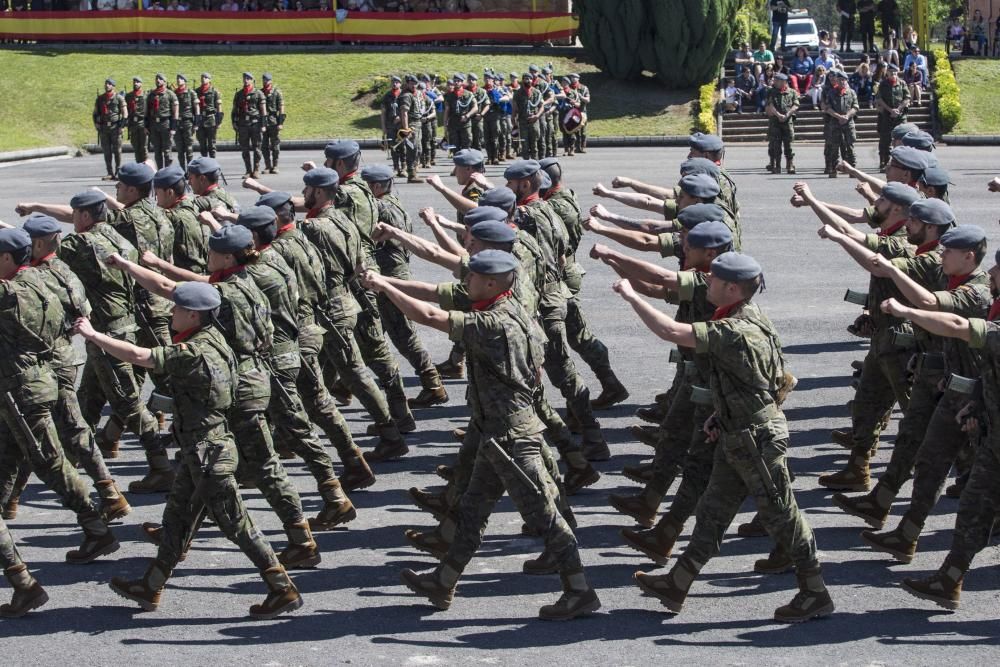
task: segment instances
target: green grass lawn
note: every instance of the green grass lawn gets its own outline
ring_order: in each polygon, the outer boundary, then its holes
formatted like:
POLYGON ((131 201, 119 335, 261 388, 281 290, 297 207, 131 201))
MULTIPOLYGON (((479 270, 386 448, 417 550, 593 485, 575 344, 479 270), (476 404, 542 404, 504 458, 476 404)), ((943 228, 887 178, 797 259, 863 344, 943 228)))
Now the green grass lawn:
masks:
POLYGON ((1000 112, 997 107, 998 93, 1000 89, 1000 60, 967 59, 952 62, 959 88, 962 111, 961 120, 953 130, 953 134, 988 134, 993 135, 1000 134, 1000 112))
POLYGON ((336 137, 373 138, 380 136, 377 112, 371 109, 372 96, 358 96, 359 90, 370 86, 376 76, 411 71, 425 71, 446 75, 457 71, 481 73, 486 66, 500 72, 523 72, 532 61, 542 65, 551 60, 557 73, 578 72, 592 91, 590 136, 683 135, 691 131, 693 91, 667 91, 651 80, 626 84, 606 77, 590 64, 566 58, 541 58, 487 54, 391 53, 226 55, 196 55, 72 53, 35 51, 0 51, 6 89, 22 93, 0 99, 0 151, 57 145, 77 146, 95 141, 91 117, 93 102, 108 75, 116 79, 120 90, 128 90, 136 73, 151 87, 155 73, 163 72, 171 82, 180 71, 196 86, 201 72, 209 71, 225 102, 226 120, 219 136, 223 140, 233 139, 228 120, 229 106, 243 71, 253 71, 260 85, 260 73, 270 71, 284 94, 288 117, 283 136, 288 139, 318 139, 336 137))

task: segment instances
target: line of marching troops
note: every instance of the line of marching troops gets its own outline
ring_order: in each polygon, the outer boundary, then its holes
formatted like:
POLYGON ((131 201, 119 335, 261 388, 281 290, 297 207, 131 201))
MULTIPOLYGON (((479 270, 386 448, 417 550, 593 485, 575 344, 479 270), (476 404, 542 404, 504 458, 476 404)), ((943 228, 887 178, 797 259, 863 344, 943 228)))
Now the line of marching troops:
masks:
MULTIPOLYGON (((517 160, 505 168, 503 186, 484 176, 488 157, 474 148, 455 151, 455 188, 434 176, 428 181, 456 211, 452 221, 429 208, 419 211, 435 240, 415 235, 388 165, 363 166, 356 141, 327 144, 322 167, 307 161, 301 194, 272 191, 251 177, 243 185, 261 194, 255 206, 242 211, 219 185, 220 165, 209 156, 159 169, 133 162, 120 168, 115 195, 88 189, 66 203, 18 203, 24 226, 0 230, 0 496, 7 521, 17 517, 17 497, 32 471, 77 517, 85 538, 66 561, 85 564, 119 549, 111 524, 131 511, 104 461, 118 456, 123 431, 136 433, 149 467, 129 494, 167 494, 161 523, 140 526, 157 553, 139 578, 113 577, 111 589, 147 610, 157 609, 166 584, 208 518, 256 565, 269 591, 250 616, 271 619, 304 603, 287 570, 319 566, 322 558, 312 533, 344 525, 358 514, 347 494, 376 484, 373 468, 407 456, 406 434, 418 428, 413 411, 449 401, 441 377, 467 378, 468 425, 454 434, 461 445, 450 464, 437 466, 444 490, 409 489, 412 501, 438 521, 430 530, 407 530, 404 539, 439 562, 428 572, 401 571, 404 585, 442 610, 451 606, 459 577, 476 552, 496 501, 506 492, 524 519, 523 532, 544 539, 544 552, 522 565, 527 575, 559 574, 564 593, 538 612, 543 620, 564 620, 591 613, 602 605, 582 566, 570 497, 599 480, 594 463, 612 456, 595 415, 630 396, 611 367, 607 348, 589 329, 579 300, 583 270, 575 259, 585 231, 679 263, 647 262, 598 242, 588 252, 620 275, 613 288, 656 336, 675 345, 673 384, 636 415, 653 425, 633 427, 637 439, 655 446, 653 461, 622 470, 642 491, 610 497, 611 506, 643 527, 621 531, 624 542, 658 565, 667 565, 688 519, 695 518, 689 542, 666 573, 636 572, 635 584, 676 615, 699 572, 713 556, 747 495, 758 512, 738 533, 772 538, 772 548, 753 568, 762 575, 795 571, 799 591, 773 615, 780 622, 799 622, 833 613, 813 533, 797 505, 787 462, 788 427, 781 405, 797 382, 786 366, 777 330, 753 299, 764 286, 763 267, 743 251, 737 186, 724 167, 724 147, 718 136, 694 134, 677 183, 664 188, 622 176, 592 192, 653 215, 631 218, 597 205, 584 215, 557 158, 517 160), (288 543, 276 554, 242 503, 239 487, 257 487, 284 525, 288 543), (280 459, 298 455, 315 479, 324 506, 308 519, 280 459), (362 453, 337 408, 355 396, 370 415, 375 447, 362 453), (415 323, 446 333, 454 345, 448 360, 435 366, 420 341, 415 323), (408 263, 413 255, 451 270, 457 280, 434 285, 412 279, 408 263), (421 377, 420 395, 407 399, 389 340, 421 377), (591 368, 602 387, 593 400, 575 365, 571 349, 591 368), (543 371, 566 400, 565 420, 543 392, 543 371), (78 387, 73 335, 87 341, 78 387), (313 428, 322 430, 340 458, 340 475, 313 428), (676 476, 681 480, 665 514, 658 513, 676 476), (76 468, 82 467, 98 491, 96 504, 76 468), (147 375, 155 390, 146 404, 138 396, 147 375), (677 305, 669 317, 644 297, 677 305), (170 435, 162 434, 164 413, 172 415, 170 435), (60 223, 72 223, 75 232, 62 238, 60 223), (97 428, 106 403, 112 416, 97 428)), ((985 272, 986 232, 974 225, 958 225, 942 189, 929 189, 922 176, 939 165, 932 147, 893 146, 883 180, 841 162, 835 167, 861 181, 862 209, 818 200, 805 182, 795 183, 792 205, 820 218, 819 236, 840 245, 870 276, 869 291, 846 297, 865 309, 848 329, 872 340, 858 377, 850 427, 830 436, 850 450, 845 467, 819 478, 837 507, 873 526, 861 539, 905 564, 913 560, 922 526, 956 467, 959 504, 951 549, 938 572, 902 581, 907 592, 954 610, 972 560, 988 543, 1000 503, 1000 446, 994 429, 1000 407, 1000 264, 985 272), (888 468, 872 487, 870 462, 895 405, 903 412, 888 468), (907 512, 895 530, 880 532, 905 480, 915 479, 907 512)), ((49 599, 21 559, 5 523, 0 522, 0 557, 15 594, 0 614, 18 617, 49 599)))

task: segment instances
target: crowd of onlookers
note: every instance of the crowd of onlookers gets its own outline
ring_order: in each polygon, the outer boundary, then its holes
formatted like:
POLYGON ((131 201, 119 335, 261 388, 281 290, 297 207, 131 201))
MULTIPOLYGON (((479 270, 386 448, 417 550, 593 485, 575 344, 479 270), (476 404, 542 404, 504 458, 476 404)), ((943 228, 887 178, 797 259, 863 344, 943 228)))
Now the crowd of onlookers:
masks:
POLYGON ((962 55, 1000 57, 1000 15, 996 18, 993 31, 992 50, 990 49, 989 24, 980 10, 976 9, 968 23, 963 23, 960 16, 953 16, 947 28, 947 42, 950 49, 961 51, 962 55))
POLYGON ((137 2, 141 1, 144 9, 170 11, 299 11, 310 10, 352 12, 412 12, 449 13, 523 10, 544 11, 562 11, 567 3, 556 0, 538 0, 514 7, 512 2, 502 3, 485 0, 9 0, 0 0, 7 11, 91 11, 131 10, 137 8, 137 2))

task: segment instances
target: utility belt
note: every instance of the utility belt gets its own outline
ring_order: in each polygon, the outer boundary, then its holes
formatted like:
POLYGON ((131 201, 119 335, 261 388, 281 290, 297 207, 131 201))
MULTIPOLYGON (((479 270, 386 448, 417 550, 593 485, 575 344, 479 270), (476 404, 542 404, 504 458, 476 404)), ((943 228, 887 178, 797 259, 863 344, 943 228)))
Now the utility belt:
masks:
POLYGON ((6 368, 0 367, 0 389, 7 391, 14 389, 32 380, 40 378, 45 367, 45 363, 50 359, 49 355, 44 355, 44 358, 37 356, 31 359, 33 365, 23 368, 6 368))
POLYGON ((501 432, 499 433, 516 432, 521 426, 530 425, 539 422, 536 406, 532 404, 507 415, 489 415, 481 414, 479 420, 485 427, 486 432, 492 433, 501 432))
POLYGON ((237 353, 237 371, 241 374, 258 368, 262 366, 261 358, 259 354, 253 354, 247 355, 237 353))
POLYGON ((103 328, 103 333, 112 337, 116 337, 122 334, 135 332, 138 329, 134 315, 130 314, 110 321, 105 324, 103 328))
POLYGON ((731 433, 735 433, 744 430, 751 430, 755 427, 764 425, 779 417, 781 413, 776 404, 772 403, 744 418, 736 418, 735 422, 732 417, 724 421, 720 416, 718 419, 723 431, 731 433))
POLYGON ((298 353, 298 345, 296 340, 289 340, 273 344, 270 353, 270 357, 273 359, 283 355, 291 354, 295 354, 297 359, 298 353))

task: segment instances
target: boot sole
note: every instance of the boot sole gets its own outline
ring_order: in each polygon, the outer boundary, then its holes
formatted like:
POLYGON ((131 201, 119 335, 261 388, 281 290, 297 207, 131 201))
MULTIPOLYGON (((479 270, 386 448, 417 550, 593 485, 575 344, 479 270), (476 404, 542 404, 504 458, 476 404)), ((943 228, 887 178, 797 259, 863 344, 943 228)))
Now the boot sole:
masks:
POLYGON ((606 410, 611 408, 616 405, 625 401, 630 397, 629 392, 625 391, 601 402, 591 401, 591 410, 606 410))
POLYGON ((805 622, 817 618, 821 618, 829 616, 834 612, 835 608, 834 604, 832 602, 827 605, 815 610, 807 615, 800 617, 784 617, 780 616, 776 613, 774 617, 775 621, 793 624, 805 622))
POLYGON ((600 479, 600 473, 595 470, 594 474, 577 483, 572 486, 567 486, 565 488, 567 495, 574 495, 583 489, 597 483, 600 479))
POLYGON ((114 512, 107 514, 102 513, 101 516, 105 523, 110 523, 119 519, 123 518, 132 512, 132 507, 128 505, 114 512))
POLYGON ((300 596, 278 609, 266 614, 249 612, 249 617, 260 620, 271 620, 284 613, 289 613, 302 607, 304 602, 301 596, 300 596))
POLYGON ((67 554, 66 562, 73 564, 85 564, 93 562, 102 556, 116 552, 121 548, 119 543, 116 539, 114 542, 90 554, 85 558, 70 559, 67 554))
POLYGON ((409 447, 407 446, 389 455, 379 456, 375 454, 374 450, 370 453, 365 455, 365 459, 369 464, 374 463, 382 463, 396 461, 400 460, 409 453, 409 447))
POLYGON ((346 524, 354 520, 357 516, 356 509, 352 508, 348 513, 339 518, 335 522, 329 523, 320 523, 314 518, 307 519, 312 532, 324 532, 332 530, 339 526, 346 524))
POLYGON ((444 398, 437 399, 427 402, 416 402, 415 399, 408 399, 407 402, 409 407, 418 409, 429 408, 434 406, 447 404, 449 401, 449 397, 445 396, 444 398))
POLYGON ((626 511, 616 505, 615 501, 610 501, 611 507, 621 514, 633 519, 637 524, 642 526, 645 528, 652 528, 655 523, 655 516, 649 518, 636 516, 636 515, 626 511))
POLYGON ((355 491, 371 487, 376 483, 376 477, 373 475, 366 479, 349 485, 344 484, 341 477, 341 483, 342 489, 346 492, 355 491))
POLYGON ((908 593, 920 599, 932 602, 938 606, 951 611, 955 611, 960 607, 960 602, 941 598, 930 595, 914 589, 904 580, 901 587, 908 593))
POLYGON ((27 613, 44 605, 49 601, 49 597, 45 591, 42 591, 41 594, 35 597, 28 602, 26 606, 22 607, 15 613, 8 611, 0 612, 0 617, 9 619, 22 617, 27 614, 27 613))
POLYGON ((410 590, 414 593, 426 599, 436 608, 442 610, 449 610, 452 601, 444 598, 438 598, 428 594, 427 592, 417 587, 413 586, 403 573, 400 577, 402 583, 410 590))
POLYGON ((439 561, 443 561, 447 554, 447 552, 442 553, 424 545, 419 544, 407 538, 408 544, 418 551, 431 556, 439 561))
POLYGON ((657 566, 664 566, 668 563, 670 554, 664 555, 654 552, 633 542, 622 532, 619 532, 624 542, 627 547, 642 554, 654 562, 657 566))
POLYGON ((683 607, 683 604, 678 605, 677 603, 662 596, 660 592, 648 586, 640 579, 634 577, 634 580, 644 594, 655 598, 659 600, 663 606, 667 608, 668 613, 675 614, 680 613, 683 607))
POLYGON ((622 473, 625 478, 638 484, 644 485, 648 483, 651 479, 651 477, 645 477, 638 475, 631 474, 630 472, 624 472, 622 473))
POLYGON ((870 490, 870 483, 854 483, 856 484, 825 482, 819 479, 819 484, 825 488, 832 491, 866 492, 870 490))
POLYGON ((286 570, 291 569, 312 569, 319 565, 321 561, 321 556, 319 554, 294 562, 287 562, 279 557, 279 561, 286 570))
POLYGON ((548 616, 540 614, 538 619, 548 621, 562 621, 571 620, 580 616, 592 613, 601 608, 601 603, 599 600, 595 600, 575 610, 564 615, 554 616, 548 616))
POLYGON ((738 536, 746 538, 754 538, 767 537, 768 533, 764 530, 749 529, 743 530, 738 527, 737 534, 738 536))
POLYGON ((867 531, 862 531, 861 536, 862 540, 875 551, 892 556, 895 560, 903 564, 910 564, 916 555, 909 555, 877 543, 868 535, 867 531))
POLYGON ((120 597, 136 603, 145 611, 155 611, 158 607, 158 603, 153 603, 147 600, 138 597, 124 590, 119 588, 113 583, 109 583, 109 588, 120 597))
POLYGON ((755 573, 767 575, 777 575, 795 571, 795 566, 792 562, 779 568, 758 567, 755 563, 754 570, 755 573))
POLYGON ((886 520, 877 520, 876 518, 856 510, 845 504, 843 504, 841 499, 835 496, 831 499, 833 504, 843 511, 844 513, 862 520, 875 530, 881 530, 884 526, 886 520))

